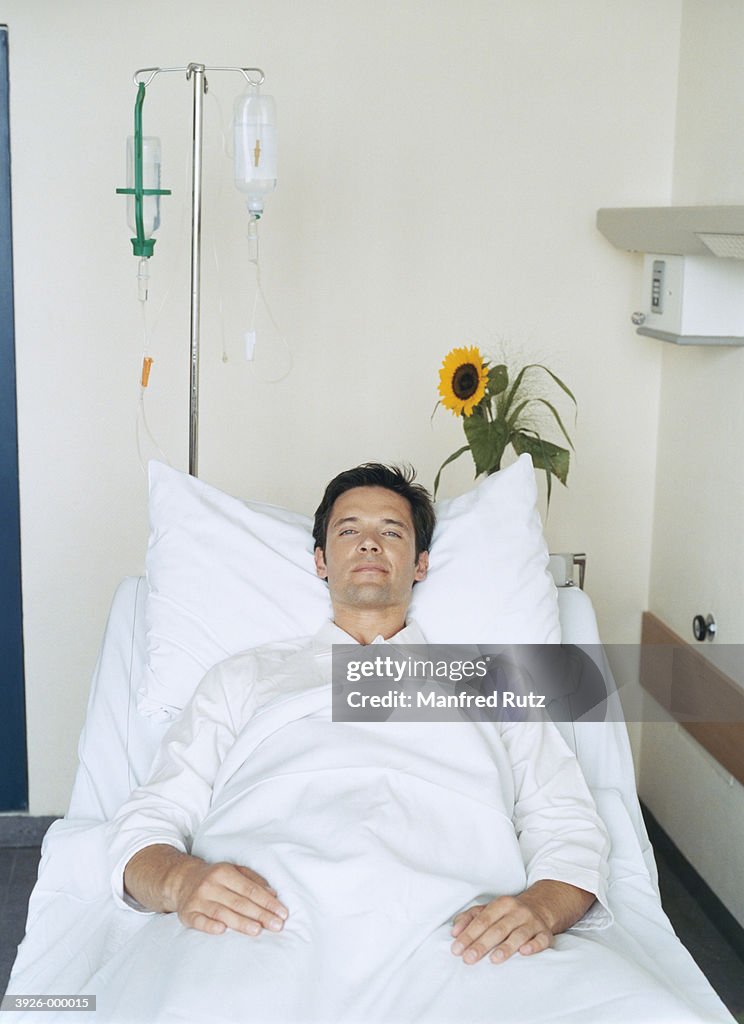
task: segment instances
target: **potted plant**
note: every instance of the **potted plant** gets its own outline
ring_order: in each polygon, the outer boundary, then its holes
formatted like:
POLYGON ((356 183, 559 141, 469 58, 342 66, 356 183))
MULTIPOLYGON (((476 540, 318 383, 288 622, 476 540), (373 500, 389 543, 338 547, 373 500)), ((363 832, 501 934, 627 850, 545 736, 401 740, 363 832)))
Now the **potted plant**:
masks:
POLYGON ((548 386, 560 388, 577 407, 574 395, 558 376, 542 364, 530 363, 521 368, 511 379, 508 367, 504 364, 492 365, 482 357, 478 347, 456 347, 446 355, 439 372, 439 400, 435 409, 441 404, 461 419, 467 443, 447 458, 439 469, 434 484, 435 497, 443 468, 468 451, 472 452, 476 476, 493 473, 500 469, 505 450, 510 445, 517 454, 529 453, 535 467, 547 473, 547 500, 549 505, 553 475, 566 485, 570 458, 569 450, 544 438, 541 433, 539 410, 547 410, 550 420, 555 423, 571 449, 573 445, 555 405, 536 388, 536 377, 548 375, 548 386))

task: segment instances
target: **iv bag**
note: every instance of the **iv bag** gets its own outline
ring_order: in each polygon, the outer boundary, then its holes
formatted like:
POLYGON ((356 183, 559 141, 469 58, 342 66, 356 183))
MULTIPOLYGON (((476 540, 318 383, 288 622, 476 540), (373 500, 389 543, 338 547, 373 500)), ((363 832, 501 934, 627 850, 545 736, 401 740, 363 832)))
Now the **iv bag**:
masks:
POLYGON ((249 211, 254 217, 260 217, 263 212, 264 200, 276 187, 277 173, 276 109, 273 97, 260 95, 255 88, 238 97, 235 103, 234 122, 234 167, 235 185, 245 196, 249 211))
MULTIPOLYGON (((143 152, 142 159, 143 189, 160 189, 161 173, 161 146, 159 137, 142 137, 143 152)), ((143 220, 144 238, 150 238, 160 225, 160 195, 155 195, 143 196, 143 220)), ((135 141, 133 135, 127 138, 127 188, 135 189, 134 155, 135 151, 135 141)), ((134 234, 137 230, 135 212, 135 199, 133 195, 127 195, 127 217, 129 228, 134 234)))

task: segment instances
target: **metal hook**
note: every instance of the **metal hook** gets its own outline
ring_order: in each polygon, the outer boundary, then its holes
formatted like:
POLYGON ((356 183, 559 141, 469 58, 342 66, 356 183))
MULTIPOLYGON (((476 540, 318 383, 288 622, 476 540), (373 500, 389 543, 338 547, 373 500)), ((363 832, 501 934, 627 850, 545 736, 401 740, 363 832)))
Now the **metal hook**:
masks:
POLYGON ((162 73, 185 72, 188 80, 195 69, 206 71, 228 71, 241 73, 248 83, 255 87, 262 85, 265 80, 265 73, 261 68, 253 67, 213 67, 191 62, 188 66, 180 67, 150 67, 138 69, 133 76, 134 84, 138 86, 141 81, 140 76, 149 75, 144 82, 146 89, 158 74, 162 73))
POLYGON ((143 83, 146 89, 154 78, 162 69, 158 67, 151 67, 139 69, 133 75, 134 84, 138 86, 141 84, 139 76, 150 72, 148 79, 143 83))
POLYGON ((265 80, 265 74, 261 68, 240 68, 240 70, 250 85, 257 86, 262 85, 265 80), (250 72, 254 72, 258 74, 258 80, 251 79, 250 72))

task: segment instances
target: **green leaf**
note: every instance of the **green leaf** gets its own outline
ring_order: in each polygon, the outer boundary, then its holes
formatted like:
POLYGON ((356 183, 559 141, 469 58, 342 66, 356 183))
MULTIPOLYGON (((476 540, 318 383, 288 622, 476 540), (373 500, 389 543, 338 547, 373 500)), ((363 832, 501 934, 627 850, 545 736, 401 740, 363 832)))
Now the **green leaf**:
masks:
POLYGON ((526 372, 532 364, 528 364, 527 366, 523 367, 516 377, 506 398, 504 409, 504 415, 507 416, 509 410, 523 379, 526 372))
POLYGON ((572 441, 565 427, 557 410, 550 402, 543 398, 538 398, 534 400, 545 405, 550 411, 554 417, 559 427, 570 447, 573 451, 574 447, 572 441))
POLYGON ((549 375, 552 379, 570 398, 577 409, 577 403, 574 395, 564 382, 552 371, 542 364, 527 364, 519 373, 514 382, 507 398, 505 409, 505 413, 507 413, 516 395, 524 377, 527 371, 531 369, 540 369, 549 375))
MULTIPOLYGON (((554 475, 565 485, 567 481, 570 459, 570 454, 567 450, 549 442, 536 435, 532 435, 518 430, 511 437, 511 442, 517 454, 527 453, 531 455, 534 466, 538 469, 544 469, 549 476, 554 475)), ((548 480, 548 491, 550 491, 550 480, 548 480)))
POLYGON ((520 404, 510 418, 509 423, 510 430, 514 429, 518 429, 518 417, 527 405, 533 402, 537 402, 546 406, 551 412, 570 447, 574 448, 573 444, 557 410, 549 401, 543 398, 536 397, 527 399, 520 404))
POLYGON ((554 373, 548 368, 541 364, 531 364, 530 365, 543 369, 554 381, 569 397, 573 402, 575 407, 577 408, 577 403, 574 395, 565 383, 554 373))
POLYGON ((454 461, 470 448, 470 445, 465 445, 452 454, 443 462, 438 471, 435 478, 433 490, 434 494, 435 499, 437 492, 442 471, 447 465, 454 461))
POLYGON ((503 392, 509 384, 507 365, 500 364, 489 368, 488 374, 487 393, 490 396, 494 396, 503 392))
POLYGON ((501 421, 490 422, 482 418, 471 417, 463 417, 463 427, 474 459, 476 470, 476 476, 485 473, 489 473, 499 468, 502 456, 507 443, 507 434, 505 426, 501 421))
POLYGON ((521 413, 531 400, 530 399, 526 399, 520 403, 508 419, 507 423, 507 427, 510 432, 517 428, 518 420, 521 413))

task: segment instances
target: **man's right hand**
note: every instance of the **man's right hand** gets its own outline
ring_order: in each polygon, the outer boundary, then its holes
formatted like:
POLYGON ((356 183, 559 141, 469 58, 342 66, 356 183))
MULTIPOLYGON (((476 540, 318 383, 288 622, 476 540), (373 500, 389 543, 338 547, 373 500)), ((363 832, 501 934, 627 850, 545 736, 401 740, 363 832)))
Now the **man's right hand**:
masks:
POLYGON ((124 869, 125 890, 147 909, 165 912, 176 912, 183 925, 212 934, 221 934, 228 928, 249 935, 257 935, 265 928, 280 932, 288 915, 287 909, 277 898, 276 892, 263 877, 246 867, 225 862, 210 864, 199 858, 183 853, 168 845, 158 844, 143 849, 132 857, 124 869))

